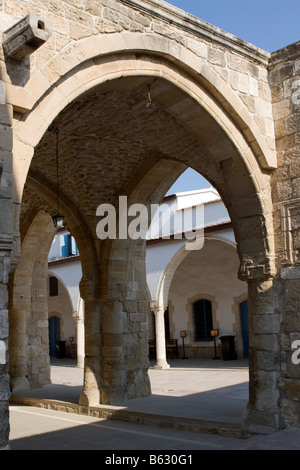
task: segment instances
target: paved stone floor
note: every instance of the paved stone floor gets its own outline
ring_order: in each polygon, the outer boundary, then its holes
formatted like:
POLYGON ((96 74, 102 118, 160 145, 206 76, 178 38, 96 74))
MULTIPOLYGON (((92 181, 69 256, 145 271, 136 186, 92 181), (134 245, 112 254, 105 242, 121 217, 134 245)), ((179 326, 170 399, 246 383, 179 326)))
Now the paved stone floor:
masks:
POLYGON ((10 410, 11 418, 11 439, 10 444, 12 450, 66 450, 70 449, 89 450, 183 450, 198 450, 203 449, 220 450, 239 445, 241 440, 211 435, 164 429, 142 425, 105 420, 86 416, 32 407, 20 406, 12 406, 10 410))
MULTIPOLYGON (((248 367, 246 361, 204 361, 190 360, 184 361, 174 360, 170 362, 171 368, 167 370, 155 370, 152 363, 149 373, 151 384, 152 396, 114 404, 132 411, 142 411, 172 416, 202 419, 213 419, 219 421, 226 421, 238 423, 242 423, 242 414, 248 402, 248 367)), ((83 376, 83 370, 75 367, 75 361, 69 360, 53 360, 51 370, 52 384, 39 389, 33 389, 28 391, 15 393, 16 396, 28 396, 38 399, 39 398, 77 403, 82 390, 83 376)))
POLYGON ((143 423, 151 423, 151 425, 126 422, 128 418, 108 420, 64 411, 63 403, 77 403, 82 386, 83 371, 75 366, 74 361, 53 361, 51 369, 52 384, 43 388, 15 394, 10 409, 10 446, 12 450, 56 450, 65 449, 114 451, 147 450, 182 451, 240 449, 300 449, 300 430, 288 430, 268 436, 257 436, 246 439, 237 438, 230 430, 230 426, 239 427, 242 422, 242 415, 248 400, 248 370, 246 361, 170 361, 171 369, 163 371, 153 369, 153 363, 149 373, 152 389, 152 396, 119 403, 109 408, 131 413, 131 417, 144 416, 143 423), (193 428, 190 423, 205 424, 205 432, 191 432, 193 428), (44 408, 43 400, 60 405, 57 410, 44 408), (226 431, 218 434, 209 432, 214 423, 226 431), (22 401, 23 397, 32 399, 31 406, 26 406, 22 401))

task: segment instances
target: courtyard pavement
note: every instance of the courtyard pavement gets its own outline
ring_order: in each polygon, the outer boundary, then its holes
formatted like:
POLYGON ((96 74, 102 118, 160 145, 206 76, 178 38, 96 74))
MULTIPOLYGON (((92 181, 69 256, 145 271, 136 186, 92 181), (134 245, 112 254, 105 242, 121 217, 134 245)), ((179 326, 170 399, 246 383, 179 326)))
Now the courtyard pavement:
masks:
POLYGON ((14 393, 11 400, 10 413, 10 449, 15 450, 54 450, 65 449, 114 451, 163 450, 251 450, 259 449, 270 450, 300 450, 300 430, 287 430, 267 436, 244 437, 242 426, 243 413, 248 401, 248 366, 246 360, 229 361, 215 360, 175 360, 169 361, 171 367, 167 370, 156 370, 152 365, 149 371, 152 392, 151 396, 117 403, 113 406, 98 406, 92 417, 81 413, 77 405, 83 382, 83 370, 76 367, 76 361, 59 359, 52 362, 51 371, 52 384, 39 389, 14 393))

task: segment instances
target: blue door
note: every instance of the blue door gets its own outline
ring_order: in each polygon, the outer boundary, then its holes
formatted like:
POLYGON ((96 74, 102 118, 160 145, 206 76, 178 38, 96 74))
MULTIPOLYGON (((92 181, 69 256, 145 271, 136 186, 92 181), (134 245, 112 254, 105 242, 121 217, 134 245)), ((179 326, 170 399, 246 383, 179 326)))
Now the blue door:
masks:
POLYGON ((50 356, 55 356, 56 354, 56 342, 60 340, 60 320, 58 317, 52 316, 54 317, 49 318, 48 322, 49 324, 49 352, 50 356))
POLYGON ((240 304, 240 310, 241 326, 243 342, 244 357, 248 359, 249 353, 249 336, 248 315, 248 301, 246 300, 240 304))

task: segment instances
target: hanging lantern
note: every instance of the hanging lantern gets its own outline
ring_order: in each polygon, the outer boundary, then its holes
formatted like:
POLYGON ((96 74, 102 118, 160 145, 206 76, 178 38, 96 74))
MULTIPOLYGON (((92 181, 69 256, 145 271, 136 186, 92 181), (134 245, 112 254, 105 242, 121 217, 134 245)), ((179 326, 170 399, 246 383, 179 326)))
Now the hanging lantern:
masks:
POLYGON ((55 228, 63 228, 64 226, 64 216, 62 215, 57 214, 52 217, 53 223, 55 228))
POLYGON ((56 184, 56 188, 57 208, 57 214, 52 217, 53 223, 55 228, 63 228, 64 226, 64 216, 59 214, 59 168, 58 164, 59 148, 58 144, 59 132, 59 128, 49 129, 56 134, 56 175, 57 179, 56 184))

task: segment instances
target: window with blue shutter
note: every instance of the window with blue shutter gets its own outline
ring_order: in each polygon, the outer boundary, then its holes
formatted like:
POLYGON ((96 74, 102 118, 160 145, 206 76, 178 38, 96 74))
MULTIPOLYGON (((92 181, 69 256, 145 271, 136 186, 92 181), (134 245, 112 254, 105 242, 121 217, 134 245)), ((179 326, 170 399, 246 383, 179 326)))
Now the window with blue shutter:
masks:
POLYGON ((70 234, 66 234, 61 236, 61 257, 64 258, 75 255, 78 255, 78 250, 77 245, 74 238, 70 234))

